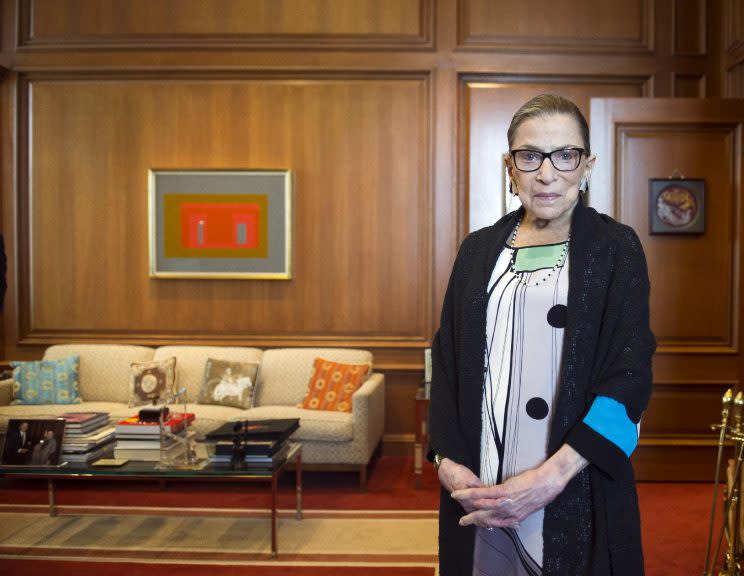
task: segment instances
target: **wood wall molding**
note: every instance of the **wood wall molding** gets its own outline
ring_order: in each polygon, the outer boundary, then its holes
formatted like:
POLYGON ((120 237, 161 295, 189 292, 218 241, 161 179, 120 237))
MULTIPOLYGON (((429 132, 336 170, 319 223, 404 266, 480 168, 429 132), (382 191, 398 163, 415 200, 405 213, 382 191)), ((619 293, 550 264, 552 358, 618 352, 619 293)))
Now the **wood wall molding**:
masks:
POLYGON ((641 437, 646 439, 653 438, 663 438, 667 441, 671 439, 681 444, 691 439, 710 438, 710 425, 720 421, 721 417, 722 398, 727 389, 736 388, 729 383, 722 384, 706 383, 693 384, 689 383, 681 384, 677 383, 671 384, 655 381, 653 393, 648 407, 643 416, 641 428, 641 437))
POLYGON ((736 0, 726 0, 724 6, 724 23, 723 27, 725 52, 724 59, 724 67, 725 95, 729 97, 744 97, 744 6, 736 0))
POLYGON ((707 0, 674 0, 673 7, 673 19, 674 25, 672 29, 673 35, 672 52, 673 56, 685 56, 689 55, 702 56, 707 54, 707 0))
POLYGON ((727 51, 726 58, 727 69, 730 70, 744 64, 744 40, 740 40, 730 46, 727 51))
MULTIPOLYGON (((716 453, 716 447, 708 442, 701 444, 694 443, 674 444, 652 442, 648 444, 641 440, 631 459, 637 481, 676 482, 712 482, 715 477, 716 453)), ((721 474, 726 474, 724 469, 721 474)))
POLYGON ((723 28, 725 56, 724 56, 726 95, 732 97, 744 97, 744 6, 737 0, 726 0, 724 4, 723 28))
POLYGON ((141 49, 290 49, 351 50, 432 50, 435 25, 434 0, 358 0, 352 3, 344 0, 252 0, 249 10, 241 0, 229 0, 217 3, 198 0, 180 0, 177 11, 172 10, 173 3, 166 0, 129 0, 121 3, 98 0, 18 0, 18 51, 141 49))
POLYGON ((18 93, 19 161, 18 216, 19 317, 18 344, 41 345, 64 341, 204 341, 269 345, 332 344, 359 347, 425 347, 432 326, 432 201, 430 179, 431 117, 429 73, 344 75, 264 73, 255 76, 250 73, 211 76, 208 72, 162 81, 149 72, 138 79, 131 71, 118 80, 115 74, 57 74, 21 75, 18 93), (204 168, 242 168, 285 167, 295 170, 295 243, 297 250, 292 281, 235 281, 167 280, 148 277, 146 172, 149 167, 188 168, 196 164, 204 168), (104 141, 109 159, 96 155, 104 141), (191 302, 186 314, 182 302, 191 302))
POLYGON ((728 389, 729 388, 737 388, 741 382, 737 379, 681 379, 664 380, 656 378, 654 380, 654 387, 671 388, 679 388, 696 386, 697 387, 712 387, 728 389))
POLYGON ((654 382, 660 385, 681 386, 687 385, 696 386, 711 386, 730 387, 740 381, 740 359, 738 354, 705 354, 671 353, 669 354, 655 354, 653 362, 653 368, 654 382))
POLYGON ((714 476, 717 438, 710 430, 710 425, 721 421, 721 399, 726 389, 734 387, 738 381, 710 382, 696 384, 687 382, 665 383, 655 381, 651 402, 641 421, 641 431, 638 447, 632 458, 638 480, 673 481, 708 481, 714 476))
POLYGON ((726 85, 725 94, 730 97, 740 97, 744 96, 744 64, 739 64, 728 70, 726 73, 725 81, 726 85))
POLYGON ((706 95, 706 74, 684 74, 674 73, 672 82, 673 88, 673 93, 674 97, 681 97, 704 98, 706 95))
POLYGON ((490 0, 458 0, 458 48, 466 50, 486 50, 540 52, 581 52, 626 54, 633 53, 651 53, 654 48, 653 32, 654 14, 654 0, 637 0, 619 3, 613 0, 596 0, 589 11, 582 0, 567 0, 558 5, 550 0, 534 0, 528 4, 523 2, 494 2, 490 0))
POLYGON ((724 30, 725 66, 728 71, 744 62, 744 7, 736 0, 727 0, 725 5, 724 18, 724 30))
MULTIPOLYGON (((140 330, 123 331, 111 330, 62 330, 32 329, 21 336, 18 343, 25 346, 45 346, 70 342, 91 343, 123 343, 147 346, 175 345, 180 344, 230 346, 247 346, 263 348, 316 346, 321 347, 337 347, 387 350, 392 347, 400 348, 406 357, 410 357, 412 349, 416 355, 423 354, 423 349, 430 346, 430 340, 423 337, 389 337, 355 336, 337 337, 320 334, 297 334, 285 336, 268 336, 264 333, 258 332, 238 331, 231 333, 218 333, 207 331, 188 333, 181 331, 164 332, 160 331, 147 332, 140 330)), ((390 369, 410 371, 414 364, 400 366, 391 364, 390 369)))

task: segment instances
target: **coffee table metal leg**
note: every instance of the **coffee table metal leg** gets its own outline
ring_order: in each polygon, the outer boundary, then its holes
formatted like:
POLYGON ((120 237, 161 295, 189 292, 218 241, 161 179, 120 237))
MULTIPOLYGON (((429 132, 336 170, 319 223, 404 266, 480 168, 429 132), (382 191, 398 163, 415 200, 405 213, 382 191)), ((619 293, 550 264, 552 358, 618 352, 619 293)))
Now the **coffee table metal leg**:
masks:
POLYGON ((302 456, 300 451, 297 456, 295 465, 296 473, 296 519, 300 520, 303 518, 302 505, 302 456))
POLYGON ((272 498, 271 521, 271 558, 277 558, 278 554, 277 545, 277 533, 276 529, 277 519, 277 499, 278 477, 277 472, 275 469, 272 473, 272 498))
POLYGON ((48 489, 49 511, 49 515, 53 517, 57 515, 56 507, 55 502, 55 492, 54 483, 53 479, 49 478, 48 481, 48 489))

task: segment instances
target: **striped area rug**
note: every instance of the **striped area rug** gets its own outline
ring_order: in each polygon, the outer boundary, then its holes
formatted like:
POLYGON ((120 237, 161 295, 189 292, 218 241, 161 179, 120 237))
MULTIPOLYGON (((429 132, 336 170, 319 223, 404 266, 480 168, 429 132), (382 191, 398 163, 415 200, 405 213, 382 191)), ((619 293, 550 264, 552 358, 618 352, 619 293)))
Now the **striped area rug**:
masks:
POLYGON ((5 573, 31 575, 37 565, 40 574, 75 574, 87 572, 114 576, 119 573, 131 576, 138 573, 137 565, 141 565, 142 573, 152 573, 156 563, 158 574, 183 573, 184 564, 198 569, 191 574, 254 574, 258 576, 301 576, 345 574, 352 576, 383 574, 394 576, 430 576, 436 574, 436 511, 354 511, 318 510, 306 511, 303 520, 296 520, 293 510, 282 510, 278 522, 278 559, 271 559, 270 521, 263 510, 243 510, 240 516, 219 517, 220 510, 199 509, 197 515, 184 515, 184 509, 150 509, 158 515, 116 514, 75 513, 52 517, 44 513, 0 512, 0 565, 5 573), (76 566, 73 571, 64 571, 65 565, 76 566))
POLYGON ((34 560, 0 560, 0 567, 5 575, 14 576, 85 576, 151 576, 155 573, 159 576, 223 576, 430 576, 435 573, 432 568, 419 567, 387 566, 383 567, 308 565, 275 564, 271 565, 223 565, 177 564, 107 563, 96 561, 56 561, 34 560))
MULTIPOLYGON (((292 475, 281 478, 278 503, 282 511, 278 530, 279 560, 268 560, 270 538, 268 512, 270 496, 264 485, 197 483, 172 483, 164 491, 157 483, 113 481, 99 482, 80 481, 58 482, 57 501, 61 517, 48 519, 47 482, 0 480, 0 576, 77 576, 81 575, 126 576, 152 575, 156 563, 158 576, 233 576, 247 574, 258 576, 430 576, 435 573, 436 535, 435 519, 438 507, 438 482, 432 467, 426 466, 421 490, 414 487, 413 458, 384 457, 373 463, 366 492, 359 490, 356 476, 348 473, 310 472, 303 479, 304 530, 293 530, 295 493, 292 475), (158 534, 154 527, 163 520, 168 531, 180 521, 183 532, 212 518, 220 522, 245 522, 232 525, 242 538, 238 547, 226 548, 223 542, 208 549, 205 544, 181 546, 169 542, 160 549, 133 550, 136 532, 123 539, 95 541, 91 521, 99 528, 115 523, 100 534, 122 534, 112 530, 129 517, 158 534), (33 540, 29 536, 39 523, 56 529, 33 540), (393 550, 382 549, 386 533, 399 548, 393 550), (402 546, 424 537, 428 547, 402 546), (311 530, 317 521, 326 526, 316 536, 311 530), (89 535, 89 545, 78 544, 85 534, 89 535), (350 541, 359 547, 340 546, 350 541), (407 525, 410 532, 399 532, 407 525)), ((638 485, 647 576, 678 576, 702 573, 713 485, 701 483, 642 483, 638 485)), ((205 542, 216 534, 227 533, 226 542, 231 542, 228 528, 214 529, 205 542)))

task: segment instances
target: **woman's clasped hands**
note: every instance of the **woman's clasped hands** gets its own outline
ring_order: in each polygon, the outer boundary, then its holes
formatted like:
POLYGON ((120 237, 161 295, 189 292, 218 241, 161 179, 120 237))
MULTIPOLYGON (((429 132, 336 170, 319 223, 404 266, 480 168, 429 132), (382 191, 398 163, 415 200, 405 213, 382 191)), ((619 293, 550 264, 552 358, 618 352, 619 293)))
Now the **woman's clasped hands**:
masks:
POLYGON ((459 522, 461 526, 473 525, 485 528, 517 528, 520 522, 535 512, 547 506, 560 492, 563 488, 561 481, 538 467, 510 478, 502 484, 490 486, 470 487, 454 490, 450 495, 460 503, 468 514, 462 517, 459 522))

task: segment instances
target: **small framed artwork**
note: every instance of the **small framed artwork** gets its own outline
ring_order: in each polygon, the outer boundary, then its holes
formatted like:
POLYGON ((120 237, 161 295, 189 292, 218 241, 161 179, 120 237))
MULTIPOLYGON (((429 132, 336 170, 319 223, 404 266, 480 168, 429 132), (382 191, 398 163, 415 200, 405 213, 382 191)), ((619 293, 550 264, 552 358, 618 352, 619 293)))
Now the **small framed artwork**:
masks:
POLYGON ((705 179, 649 179, 649 234, 701 234, 705 232, 706 195, 705 179))
POLYGON ((2 466, 59 466, 65 425, 65 419, 9 419, 2 456, 2 466))
POLYGON ((290 170, 153 170, 149 170, 150 245, 150 276, 170 278, 274 279, 291 279, 292 242, 292 179, 290 170))

